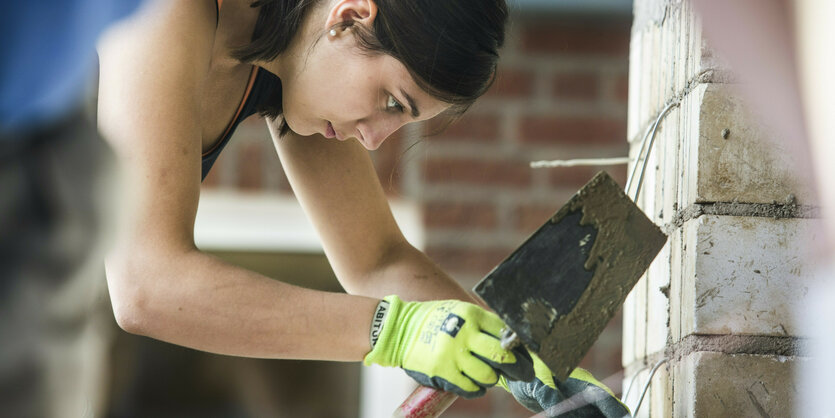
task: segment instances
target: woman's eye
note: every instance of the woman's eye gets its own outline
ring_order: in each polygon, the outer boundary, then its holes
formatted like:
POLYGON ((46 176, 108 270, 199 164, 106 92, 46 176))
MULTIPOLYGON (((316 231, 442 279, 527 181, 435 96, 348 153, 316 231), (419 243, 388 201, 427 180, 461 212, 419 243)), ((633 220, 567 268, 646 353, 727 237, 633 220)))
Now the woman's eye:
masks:
POLYGON ((389 95, 387 101, 386 108, 390 110, 395 110, 399 112, 403 112, 404 111, 404 107, 391 95, 389 95))

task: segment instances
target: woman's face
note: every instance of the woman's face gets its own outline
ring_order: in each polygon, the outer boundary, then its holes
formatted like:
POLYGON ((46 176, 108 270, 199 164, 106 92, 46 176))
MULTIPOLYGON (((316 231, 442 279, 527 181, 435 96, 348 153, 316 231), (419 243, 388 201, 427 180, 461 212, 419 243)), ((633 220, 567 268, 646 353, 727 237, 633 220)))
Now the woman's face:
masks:
POLYGON ((407 123, 429 119, 447 109, 450 105, 434 98, 419 88, 403 64, 389 55, 368 53, 361 50, 350 28, 337 31, 336 35, 328 34, 315 40, 310 48, 300 48, 300 52, 280 58, 291 62, 283 62, 281 72, 283 104, 283 116, 290 129, 303 136, 317 134, 340 140, 355 138, 367 149, 376 150, 388 136, 407 123))

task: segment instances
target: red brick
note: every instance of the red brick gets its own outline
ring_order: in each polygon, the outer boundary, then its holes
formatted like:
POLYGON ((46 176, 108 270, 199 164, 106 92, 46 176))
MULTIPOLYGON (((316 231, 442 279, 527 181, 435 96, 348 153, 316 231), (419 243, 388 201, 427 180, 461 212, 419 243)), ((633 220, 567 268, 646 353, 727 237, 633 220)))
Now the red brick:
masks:
POLYGON ((513 248, 486 248, 482 249, 468 248, 452 248, 444 246, 429 246, 426 251, 427 255, 444 269, 451 272, 476 274, 477 275, 483 275, 489 272, 512 252, 513 248))
MULTIPOLYGON (((628 168, 626 164, 621 165, 605 167, 601 167, 600 170, 604 170, 620 185, 625 187, 628 175, 628 168)), ((626 156, 628 152, 625 146, 623 153, 624 156, 626 156)))
POLYGON ((625 74, 618 77, 615 83, 614 93, 614 97, 617 102, 625 104, 628 102, 629 86, 628 76, 629 75, 625 74))
POLYGON ((434 119, 429 122, 428 133, 428 138, 433 141, 446 141, 456 139, 476 140, 480 142, 493 142, 497 140, 499 131, 500 121, 499 115, 491 114, 480 114, 466 113, 461 118, 451 121, 441 118, 434 119))
POLYGON ((443 228, 468 229, 475 228, 486 229, 495 228, 497 224, 497 214, 495 206, 490 203, 475 203, 436 201, 426 203, 424 207, 424 223, 426 227, 433 228, 443 228))
POLYGON ((591 180, 598 171, 605 170, 608 172, 609 167, 585 166, 577 166, 573 167, 564 167, 552 168, 549 174, 549 178, 551 186, 573 189, 578 189, 591 180))
MULTIPOLYGON (((627 175, 627 169, 625 164, 616 166, 584 166, 566 167, 550 168, 549 179, 552 186, 560 188, 579 189, 595 176, 594 175, 600 171, 606 171, 620 186, 625 186, 627 175)), ((626 155, 626 147, 622 155, 626 155)))
POLYGON ((558 74, 553 77, 553 87, 552 91, 553 95, 556 99, 580 100, 592 101, 598 98, 599 92, 599 78, 596 74, 586 73, 571 73, 567 74, 558 74))
POLYGON ((535 79, 535 74, 530 71, 511 69, 500 68, 497 72, 496 80, 487 93, 487 97, 502 98, 517 98, 531 96, 533 92, 533 88, 535 79))
POLYGON ((237 169, 237 183, 239 189, 246 190, 258 190, 262 188, 263 184, 263 171, 262 167, 263 163, 262 159, 265 151, 260 141, 256 142, 251 142, 244 145, 239 149, 237 169))
POLYGON ((523 51, 534 53, 584 55, 601 55, 628 58, 630 31, 630 22, 596 23, 578 21, 576 22, 550 22, 546 24, 535 24, 523 29, 521 36, 520 44, 523 51))
POLYGON ((520 123, 520 141, 530 143, 544 143, 549 142, 553 143, 590 144, 626 144, 626 126, 625 121, 617 119, 601 117, 570 117, 548 116, 524 117, 520 123))
POLYGON ((424 167, 424 179, 430 183, 458 183, 482 185, 511 186, 523 187, 531 184, 531 170, 527 161, 514 162, 505 160, 489 161, 470 159, 446 158, 432 158, 427 161, 424 167))
POLYGON ((532 233, 550 218, 561 207, 561 203, 554 202, 554 205, 539 204, 523 205, 517 207, 514 213, 514 226, 520 231, 526 233, 532 233))

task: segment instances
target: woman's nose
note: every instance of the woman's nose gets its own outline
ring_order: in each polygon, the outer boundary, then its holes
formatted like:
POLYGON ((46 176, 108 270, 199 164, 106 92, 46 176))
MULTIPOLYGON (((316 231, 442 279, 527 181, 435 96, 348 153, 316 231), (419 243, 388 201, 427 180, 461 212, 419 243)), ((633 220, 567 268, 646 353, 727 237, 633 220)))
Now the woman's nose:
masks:
POLYGON ((359 127, 361 134, 363 137, 363 143, 368 150, 375 150, 392 134, 404 124, 400 121, 388 120, 381 120, 374 123, 359 127))

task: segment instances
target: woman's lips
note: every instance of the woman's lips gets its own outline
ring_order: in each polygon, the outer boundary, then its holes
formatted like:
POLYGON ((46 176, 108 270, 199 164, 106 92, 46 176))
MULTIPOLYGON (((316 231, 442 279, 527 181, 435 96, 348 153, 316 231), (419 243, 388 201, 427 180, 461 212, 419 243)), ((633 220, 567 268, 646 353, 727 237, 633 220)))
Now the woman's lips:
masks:
POLYGON ((334 138, 336 135, 336 133, 331 123, 328 120, 325 135, 326 138, 334 138))

